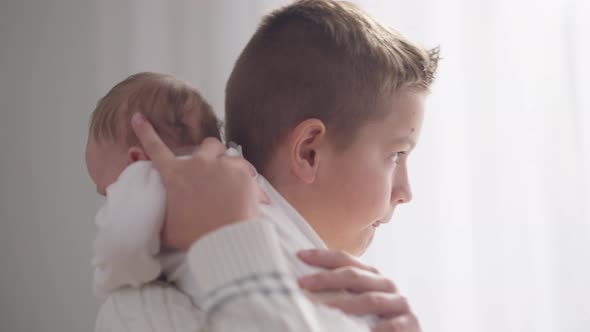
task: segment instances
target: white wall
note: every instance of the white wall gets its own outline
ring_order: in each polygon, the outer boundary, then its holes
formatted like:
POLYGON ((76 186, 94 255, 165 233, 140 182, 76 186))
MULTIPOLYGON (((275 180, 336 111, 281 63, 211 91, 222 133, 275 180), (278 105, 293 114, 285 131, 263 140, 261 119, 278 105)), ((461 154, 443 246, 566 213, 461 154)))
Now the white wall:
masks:
POLYGON ((161 71, 178 75, 194 83, 221 114, 224 84, 238 53, 254 30, 260 15, 268 9, 265 5, 249 6, 246 2, 236 3, 228 10, 227 2, 201 1, 179 1, 172 5, 165 1, 151 1, 1 0, 0 5, 0 155, 0 331, 20 332, 45 331, 91 331, 98 305, 91 292, 91 246, 94 230, 93 217, 101 201, 85 172, 84 151, 89 116, 97 100, 115 83, 131 73, 144 70, 161 71), (212 31, 232 38, 232 42, 210 37, 212 31), (230 19, 221 19, 222 14, 234 16, 230 19))
POLYGON ((90 331, 97 306, 89 288, 91 274, 89 261, 91 237, 93 231, 92 216, 98 202, 86 177, 83 153, 88 115, 96 99, 97 89, 97 37, 95 33, 97 22, 92 14, 95 10, 91 3, 75 1, 3 1, 0 5, 0 253, 1 260, 0 285, 0 331, 90 331))

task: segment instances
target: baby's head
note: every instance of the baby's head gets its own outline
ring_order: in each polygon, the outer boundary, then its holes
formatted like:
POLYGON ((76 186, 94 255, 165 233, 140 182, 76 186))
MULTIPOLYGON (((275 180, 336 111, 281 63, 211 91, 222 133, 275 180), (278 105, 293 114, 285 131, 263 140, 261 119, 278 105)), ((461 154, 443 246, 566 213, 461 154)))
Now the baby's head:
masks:
POLYGON ((166 145, 177 153, 188 153, 206 137, 220 138, 220 124, 211 108, 194 87, 187 83, 169 75, 145 72, 133 75, 114 86, 98 103, 91 117, 86 153, 86 163, 89 174, 97 187, 97 191, 102 195, 106 195, 106 187, 115 182, 122 171, 130 164, 136 161, 149 159, 134 134, 130 125, 130 117, 137 112, 143 114, 151 123, 166 145))
POLYGON ((348 3, 323 0, 302 0, 277 10, 266 17, 238 59, 226 87, 226 138, 241 145, 245 156, 310 223, 329 247, 359 254, 364 251, 372 239, 376 226, 389 221, 397 204, 408 202, 411 198, 405 159, 418 140, 423 114, 423 101, 434 77, 438 60, 437 50, 423 50, 396 31, 383 26, 356 7, 348 3))

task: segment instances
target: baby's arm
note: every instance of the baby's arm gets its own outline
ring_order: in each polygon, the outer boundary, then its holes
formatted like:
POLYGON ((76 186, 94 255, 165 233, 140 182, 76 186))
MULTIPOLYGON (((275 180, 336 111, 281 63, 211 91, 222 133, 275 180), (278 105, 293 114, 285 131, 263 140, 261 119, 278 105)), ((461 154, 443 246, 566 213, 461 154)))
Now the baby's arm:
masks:
POLYGON ((94 291, 97 296, 104 297, 117 288, 128 286, 139 286, 154 280, 160 275, 162 268, 155 256, 160 250, 160 232, 162 228, 164 218, 166 195, 158 173, 151 167, 151 163, 143 161, 132 164, 122 173, 117 181, 107 188, 107 200, 96 216, 96 222, 98 229, 97 236, 94 243, 94 291))

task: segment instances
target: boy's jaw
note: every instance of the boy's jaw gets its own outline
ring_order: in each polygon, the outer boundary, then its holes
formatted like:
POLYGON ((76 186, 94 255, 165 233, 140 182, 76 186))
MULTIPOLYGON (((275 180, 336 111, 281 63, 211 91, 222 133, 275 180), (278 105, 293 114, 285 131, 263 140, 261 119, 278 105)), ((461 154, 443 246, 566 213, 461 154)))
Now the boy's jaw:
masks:
MULTIPOLYGON (((277 181, 275 176, 275 181, 271 182, 274 188, 298 211, 330 249, 344 251, 352 255, 357 256, 362 255, 373 241, 375 232, 380 225, 388 223, 391 218, 393 212, 389 213, 384 217, 378 219, 372 222, 368 221, 363 222, 359 220, 356 227, 347 229, 338 226, 338 221, 325 222, 330 214, 321 215, 321 213, 317 213, 321 204, 309 204, 310 201, 315 202, 320 202, 316 199, 308 199, 312 194, 308 191, 302 190, 301 186, 291 183, 287 185, 287 181, 277 181)), ((320 191, 315 195, 321 196, 320 191)))

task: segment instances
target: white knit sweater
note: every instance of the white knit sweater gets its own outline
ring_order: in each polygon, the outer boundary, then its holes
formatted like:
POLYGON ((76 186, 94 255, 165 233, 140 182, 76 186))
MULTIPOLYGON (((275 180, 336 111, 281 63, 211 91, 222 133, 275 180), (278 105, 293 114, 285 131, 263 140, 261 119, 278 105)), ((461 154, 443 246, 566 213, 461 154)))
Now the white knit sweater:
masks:
POLYGON ((153 283, 137 288, 124 288, 111 293, 101 307, 96 322, 96 332, 109 332, 220 331, 279 331, 283 332, 298 331, 369 331, 367 325, 330 308, 310 302, 298 287, 294 276, 290 272, 281 248, 275 225, 264 219, 232 224, 211 233, 194 243, 187 256, 189 266, 205 295, 198 306, 194 306, 188 297, 168 284, 153 283))

